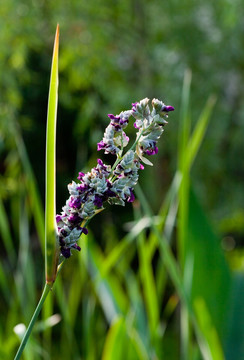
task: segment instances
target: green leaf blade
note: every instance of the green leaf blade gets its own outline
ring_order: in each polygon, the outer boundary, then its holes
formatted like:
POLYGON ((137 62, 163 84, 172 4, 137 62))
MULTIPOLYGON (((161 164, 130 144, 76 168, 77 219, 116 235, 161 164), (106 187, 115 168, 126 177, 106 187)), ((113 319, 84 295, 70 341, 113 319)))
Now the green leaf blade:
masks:
POLYGON ((45 260, 46 280, 47 284, 52 285, 56 278, 58 258, 58 245, 56 237, 56 223, 55 219, 56 213, 56 128, 57 114, 58 92, 58 64, 59 42, 59 25, 57 25, 53 53, 51 73, 50 83, 48 104, 46 146, 46 194, 45 217, 45 260))

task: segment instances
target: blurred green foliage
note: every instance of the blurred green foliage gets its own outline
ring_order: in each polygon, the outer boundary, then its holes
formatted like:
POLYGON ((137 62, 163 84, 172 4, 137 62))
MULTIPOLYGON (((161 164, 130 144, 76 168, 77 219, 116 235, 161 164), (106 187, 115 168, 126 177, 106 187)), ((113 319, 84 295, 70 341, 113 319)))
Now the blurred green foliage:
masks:
MULTIPOLYGON (((60 1, 11 1, 0 5, 0 15, 2 19, 0 36, 1 102, 1 124, 14 116, 21 127, 41 189, 43 189, 43 171, 44 153, 47 95, 53 30, 59 21, 61 29, 58 159, 60 165, 58 169, 59 189, 65 191, 63 180, 85 166, 92 155, 94 160, 94 147, 102 135, 104 127, 107 123, 106 114, 130 107, 130 103, 146 96, 162 98, 166 103, 174 103, 177 112, 179 107, 181 87, 184 70, 189 67, 193 73, 193 88, 191 100, 191 111, 194 119, 210 93, 217 93, 218 101, 210 127, 193 175, 205 205, 217 218, 232 215, 242 207, 244 194, 241 190, 244 168, 243 160, 239 157, 242 152, 243 115, 243 58, 241 8, 241 1, 222 1, 212 5, 211 0, 201 4, 193 1, 170 1, 166 3, 155 1, 71 1, 65 5, 60 1)), ((169 183, 175 159, 177 119, 173 119, 161 155, 165 170, 157 176, 159 192, 169 183)), ((156 166, 145 181, 160 171, 156 166)), ((157 208, 157 196, 151 194, 157 208)), ((61 206, 66 195, 59 201, 61 206)), ((2 148, 6 140, 2 137, 2 148)))
MULTIPOLYGON (((184 71, 190 68, 193 76, 188 115, 194 126, 210 94, 216 94, 217 100, 203 144, 193 166, 189 181, 195 192, 189 191, 185 183, 183 198, 183 230, 176 243, 181 254, 181 240, 186 247, 185 262, 181 261, 182 271, 199 323, 213 349, 219 349, 219 340, 222 345, 227 359, 242 359, 244 355, 243 343, 243 277, 244 193, 243 189, 244 167, 243 155, 244 109, 243 94, 244 74, 242 0, 212 2, 208 0, 204 2, 171 0, 167 2, 139 0, 78 1, 8 0, 0 3, 0 195, 1 260, 0 273, 0 343, 5 345, 0 350, 1 359, 12 358, 19 341, 12 328, 19 322, 28 322, 39 297, 44 277, 44 260, 42 256, 43 230, 45 135, 48 89, 53 39, 57 21, 60 25, 60 76, 57 145, 57 211, 61 210, 67 197, 67 184, 81 170, 89 170, 96 162, 96 143, 101 140, 107 121, 106 113, 118 113, 144 97, 159 98, 176 108, 164 135, 154 167, 145 169, 140 182, 154 212, 162 216, 159 209, 170 186, 175 172, 182 128, 181 94, 184 71), (196 198, 200 201, 220 236, 215 236, 196 198), (190 230, 186 242, 184 231, 188 225, 190 230), (229 266, 224 257, 220 245, 224 250, 229 266)), ((72 257, 55 285, 55 291, 43 310, 43 321, 54 313, 61 313, 62 322, 53 328, 40 320, 26 352, 26 359, 55 359, 61 356, 65 359, 108 359, 125 358, 124 347, 128 352, 127 359, 179 359, 180 349, 178 298, 167 278, 162 260, 156 251, 148 259, 141 246, 148 241, 149 229, 136 240, 124 229, 123 224, 133 218, 133 210, 128 208, 108 209, 91 223, 89 239, 81 241, 82 253, 72 257), (147 296, 149 280, 156 281, 149 288, 154 296, 147 296)), ((185 340, 189 359, 199 359, 200 355, 189 324, 189 338, 185 340)), ((175 243, 175 228, 166 226, 162 231, 175 243)), ((171 209, 174 215, 177 202, 172 200, 171 209)))
MULTIPOLYGON (((218 218, 232 214, 242 207, 244 194, 241 190, 244 165, 240 155, 242 151, 243 111, 243 91, 242 36, 241 5, 241 1, 222 1, 212 6, 211 0, 201 4, 190 1, 149 2, 145 1, 93 1, 89 2, 81 1, 71 1, 65 5, 60 1, 11 1, 0 5, 0 14, 2 21, 0 39, 1 97, 1 122, 8 121, 14 115, 23 130, 26 143, 40 184, 43 190, 43 165, 47 94, 53 29, 58 21, 61 29, 59 122, 58 150, 60 167, 59 186, 64 191, 63 180, 69 174, 85 166, 103 132, 107 113, 119 111, 123 108, 129 108, 131 103, 146 96, 163 98, 165 102, 173 102, 178 110, 184 69, 189 68, 193 71, 193 87, 191 105, 193 120, 210 92, 217 93, 218 99, 212 123, 202 150, 202 155, 195 166, 194 174, 200 194, 208 193, 208 197, 202 196, 205 206, 218 218)), ((176 143, 177 120, 173 120, 164 148, 161 152, 161 158, 165 163, 165 171, 159 176, 164 178, 163 184, 167 186, 174 163, 176 143)), ((153 195, 154 203, 157 207, 157 197, 153 195)), ((160 190, 162 180, 157 183, 160 190)))

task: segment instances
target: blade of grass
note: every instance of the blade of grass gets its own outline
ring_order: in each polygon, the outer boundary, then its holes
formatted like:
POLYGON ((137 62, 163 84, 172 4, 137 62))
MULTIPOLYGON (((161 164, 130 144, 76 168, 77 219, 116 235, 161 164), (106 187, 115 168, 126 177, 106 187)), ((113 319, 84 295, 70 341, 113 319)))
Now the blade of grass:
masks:
MULTIPOLYGON (((182 178, 181 174, 177 171, 169 189, 162 204, 157 218, 162 219, 157 226, 159 231, 164 231, 166 238, 170 240, 175 224, 178 206, 178 197, 177 197, 182 178)), ((160 299, 162 299, 164 290, 166 284, 167 276, 164 265, 161 258, 160 258, 157 266, 155 280, 156 278, 156 285, 158 297, 160 299)), ((155 252, 158 247, 158 243, 157 236, 152 232, 151 232, 148 239, 147 246, 147 253, 148 261, 151 262, 155 252)))
POLYGON ((97 314, 95 308, 96 302, 95 297, 93 297, 88 293, 83 294, 82 303, 82 327, 81 329, 83 344, 82 358, 89 360, 97 360, 96 352, 97 354, 97 340, 95 335, 94 337, 94 329, 97 329, 97 314))
POLYGON ((148 321, 144 304, 144 300, 141 294, 141 290, 140 283, 138 280, 138 274, 136 274, 129 268, 124 274, 124 280, 126 284, 127 293, 129 298, 130 306, 130 312, 128 316, 130 318, 128 322, 132 333, 132 338, 134 337, 133 330, 137 333, 135 340, 138 344, 138 350, 141 349, 141 352, 149 356, 151 348, 149 332, 148 321))
POLYGON ((147 355, 143 346, 144 345, 140 343, 140 339, 141 340, 135 330, 130 329, 127 323, 123 317, 119 315, 113 322, 109 330, 106 338, 102 356, 102 360, 122 359, 126 359, 130 360, 135 359, 143 360, 148 359, 147 355))
POLYGON ((64 358, 70 358, 68 357, 78 358, 79 351, 76 337, 74 335, 74 329, 72 326, 70 319, 70 309, 67 304, 67 299, 65 295, 65 292, 63 284, 62 279, 60 276, 55 284, 55 287, 56 299, 61 310, 61 312, 64 324, 61 329, 62 330, 61 335, 61 353, 63 354, 64 358))
POLYGON ((187 147, 187 145, 190 133, 191 120, 190 119, 189 108, 190 90, 192 75, 190 69, 186 70, 184 76, 182 94, 181 106, 180 117, 179 128, 179 132, 178 145, 179 143, 178 152, 178 168, 181 168, 183 165, 185 160, 184 158, 185 150, 187 147))
POLYGON ((159 325, 159 307, 154 276, 153 275, 152 264, 148 256, 147 247, 145 240, 145 235, 141 234, 138 238, 138 244, 140 267, 140 272, 141 282, 145 300, 150 331, 150 335, 152 342, 156 335, 157 328, 159 325))
POLYGON ((104 257, 98 246, 89 238, 88 247, 88 259, 89 257, 88 266, 88 270, 92 278, 95 289, 100 299, 105 314, 109 322, 113 320, 114 316, 121 314, 125 314, 128 307, 128 300, 124 291, 115 274, 109 274, 104 278, 102 278, 99 273, 101 268, 104 261, 104 257), (97 279, 102 279, 98 282, 97 279))
POLYGON ((143 360, 148 360, 150 359, 149 355, 148 355, 146 350, 145 345, 142 340, 140 336, 137 331, 133 328, 130 332, 130 337, 136 351, 138 358, 138 359, 143 360))
POLYGON ((195 127, 192 135, 188 143, 187 148, 187 158, 185 163, 186 168, 190 169, 191 168, 193 164, 197 154, 200 147, 208 126, 211 116, 213 108, 216 102, 216 96, 212 95, 208 98, 208 99, 204 108, 199 118, 195 127))
POLYGON ((51 287, 56 278, 59 252, 58 243, 56 237, 56 222, 55 218, 56 214, 56 144, 56 128, 57 114, 58 92, 58 63, 59 41, 59 25, 57 25, 55 40, 54 45, 51 72, 49 93, 47 121, 46 148, 46 183, 45 226, 45 261, 46 281, 51 287))
POLYGON ((191 73, 188 69, 185 73, 183 85, 182 96, 181 112, 179 133, 179 137, 178 144, 179 142, 178 155, 178 167, 179 171, 182 175, 182 180, 180 188, 179 197, 180 202, 179 205, 179 219, 180 219, 178 228, 177 237, 178 253, 180 265, 183 269, 184 260, 185 246, 185 239, 187 235, 187 229, 184 225, 187 221, 187 212, 188 192, 187 190, 189 186, 188 182, 189 180, 188 172, 185 165, 185 161, 187 150, 187 146, 189 141, 190 131, 189 101, 190 95, 191 77, 191 73))
POLYGON ((197 318, 198 318, 198 322, 205 337, 210 345, 209 347, 210 349, 212 359, 217 360, 223 360, 224 358, 224 354, 220 342, 218 334, 215 328, 205 302, 204 302, 203 298, 199 297, 194 300, 194 306, 197 318))
MULTIPOLYGON (((199 327, 189 299, 184 288, 183 281, 179 268, 174 257, 166 239, 159 231, 152 221, 151 229, 157 237, 159 245, 160 254, 162 258, 168 273, 175 288, 182 302, 185 306, 191 319, 193 325, 200 349, 204 359, 208 360, 212 358, 208 356, 210 352, 208 344, 199 327)), ((145 213, 149 216, 153 217, 152 211, 146 198, 139 185, 138 185, 135 191, 137 196, 140 200, 145 213)))
MULTIPOLYGON (((178 201, 177 197, 182 178, 181 174, 178 172, 176 172, 173 180, 159 211, 158 218, 161 219, 158 225, 158 230, 163 231, 165 226, 166 237, 169 239, 173 229, 176 218, 176 214, 177 212, 175 208, 176 207, 175 202, 178 201)), ((149 237, 148 244, 148 251, 151 258, 152 258, 158 246, 157 238, 154 233, 151 233, 149 237)), ((177 206, 178 209, 178 203, 177 206)))
MULTIPOLYGON (((191 272, 190 276, 185 273, 185 277, 191 277, 191 301, 194 306, 194 299, 199 297, 203 298, 210 316, 211 316, 211 321, 215 327, 221 340, 224 339, 228 325, 227 320, 229 316, 231 290, 233 285, 231 273, 224 254, 220 244, 220 240, 210 224, 205 213, 199 203, 197 197, 191 187, 189 206, 189 215, 187 247, 186 267, 185 272, 191 272)), ((202 316, 197 314, 197 309, 194 308, 196 316, 202 316)), ((212 354, 215 351, 211 350, 212 354)))
MULTIPOLYGON (((148 251, 148 246, 145 240, 145 232, 141 231, 137 238, 137 243, 139 255, 139 270, 141 281, 143 291, 146 305, 148 319, 149 323, 150 335, 152 342, 155 337, 157 328, 159 324, 159 309, 155 281, 153 273, 151 259, 150 255, 148 251)), ((134 209, 134 215, 136 219, 141 219, 140 209, 135 206, 134 209)))
POLYGON ((105 343, 102 356, 102 360, 105 360, 120 359, 122 360, 124 358, 125 338, 125 325, 124 320, 122 316, 120 316, 114 321, 110 327, 105 343))
MULTIPOLYGON (((191 123, 189 111, 190 92, 191 82, 191 73, 188 69, 185 73, 182 92, 181 114, 180 118, 178 147, 178 169, 182 176, 181 184, 179 190, 179 209, 178 211, 179 217, 177 233, 177 248, 180 267, 184 275, 185 252, 187 235, 187 225, 186 227, 188 216, 189 180, 189 172, 185 165, 185 161, 187 150, 187 146, 189 142, 191 123)), ((190 351, 190 327, 187 309, 183 303, 180 309, 181 343, 181 360, 188 360, 190 351)))
MULTIPOLYGON (((143 229, 143 224, 140 225, 140 221, 138 221, 131 230, 113 249, 104 260, 101 265, 101 267, 98 275, 102 278, 106 277, 106 276, 111 270, 115 265, 122 257, 130 247, 131 245, 136 239, 138 235, 143 229)), ((100 281, 100 278, 97 278, 96 281, 100 281)))
POLYGON ((9 226, 8 217, 5 210, 1 197, 0 199, 0 230, 1 236, 3 240, 4 245, 8 255, 8 258, 11 263, 13 266, 16 260, 16 255, 9 226))
MULTIPOLYGON (((182 180, 179 192, 179 217, 177 237, 178 252, 180 263, 183 272, 184 274, 185 260, 186 255, 185 250, 187 246, 188 230, 189 203, 190 170, 201 144, 207 128, 213 106, 216 100, 214 96, 211 96, 208 100, 198 120, 193 133, 190 138, 190 127, 189 104, 191 76, 186 72, 184 81, 182 97, 181 122, 181 128, 179 131, 179 140, 178 163, 179 172, 182 174, 182 180)), ((187 311, 182 305, 181 310, 181 326, 182 342, 181 340, 182 348, 182 359, 188 359, 189 357, 190 332, 187 311)))
MULTIPOLYGON (((83 287, 83 283, 81 279, 81 275, 82 276, 80 271, 76 271, 72 276, 72 280, 68 294, 68 298, 67 305, 70 310, 69 311, 69 317, 70 325, 71 325, 73 329, 75 326, 75 322, 77 318, 79 310, 80 301, 81 301, 83 287)), ((78 264, 76 264, 76 267, 78 267, 78 264)))

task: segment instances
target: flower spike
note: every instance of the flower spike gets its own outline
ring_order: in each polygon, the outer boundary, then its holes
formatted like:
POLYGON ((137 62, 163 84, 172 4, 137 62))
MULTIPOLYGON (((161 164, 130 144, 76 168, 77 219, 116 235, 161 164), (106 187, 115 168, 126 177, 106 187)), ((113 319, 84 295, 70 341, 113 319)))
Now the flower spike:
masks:
POLYGON ((149 106, 149 99, 145 98, 139 102, 132 103, 132 110, 123 111, 118 115, 108 114, 110 122, 105 131, 103 139, 97 145, 97 151, 104 150, 105 154, 117 155, 117 159, 112 167, 103 163, 101 159, 97 159, 97 166, 87 173, 79 172, 78 179, 80 183, 73 182, 67 186, 70 196, 62 210, 61 214, 56 217, 61 257, 70 258, 72 249, 80 251, 80 247, 76 244, 83 232, 86 236, 88 232, 86 225, 92 217, 104 209, 104 203, 123 205, 127 202, 133 202, 135 198, 133 191, 139 177, 139 171, 144 169, 142 162, 148 165, 153 165, 145 156, 151 156, 158 153, 157 142, 164 131, 164 127, 167 123, 168 113, 174 110, 174 107, 165 105, 162 101, 155 99, 152 100, 152 110, 149 106), (124 130, 128 124, 130 116, 135 119, 134 127, 138 130, 136 136, 136 141, 128 151, 123 155, 123 150, 127 146, 129 139, 124 130))

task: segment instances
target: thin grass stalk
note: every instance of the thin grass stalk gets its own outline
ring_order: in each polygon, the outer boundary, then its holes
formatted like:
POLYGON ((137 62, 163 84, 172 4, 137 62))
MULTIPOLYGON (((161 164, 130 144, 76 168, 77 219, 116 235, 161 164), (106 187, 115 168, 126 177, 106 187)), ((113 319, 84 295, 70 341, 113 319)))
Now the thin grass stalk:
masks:
POLYGON ((3 240, 3 243, 5 248, 8 255, 8 259, 10 260, 12 267, 16 262, 16 254, 11 234, 10 229, 8 218, 2 199, 0 197, 0 233, 3 240))
MULTIPOLYGON (((182 179, 179 191, 179 222, 177 234, 177 245, 180 267, 183 275, 184 272, 186 245, 188 229, 188 213, 189 191, 190 178, 188 169, 185 164, 186 162, 187 146, 189 142, 191 128, 191 124, 189 106, 191 82, 191 73, 188 69, 185 73, 182 93, 181 116, 181 127, 179 131, 179 139, 178 162, 179 171, 182 175, 182 179)), ((188 311, 184 303, 182 303, 180 311, 181 356, 181 360, 189 360, 190 344, 190 325, 188 311)))
POLYGON ((184 267, 185 251, 185 241, 187 234, 187 229, 185 225, 187 223, 188 209, 188 185, 189 175, 187 169, 185 165, 186 161, 187 147, 189 142, 191 121, 190 123, 189 106, 190 91, 191 81, 191 73, 188 69, 185 73, 182 93, 181 116, 180 121, 179 138, 178 161, 178 169, 182 176, 182 179, 180 187, 179 196, 180 200, 179 205, 179 216, 180 220, 178 230, 178 253, 180 265, 182 271, 184 267))
MULTIPOLYGON (((143 291, 145 300, 147 315, 148 313, 148 318, 150 333, 152 343, 155 339, 157 327, 159 326, 159 308, 157 295, 156 290, 156 286, 152 268, 152 264, 150 254, 148 251, 148 246, 145 240, 145 231, 141 231, 141 232, 138 236, 137 240, 137 244, 139 256, 139 263, 140 265, 139 270, 141 281, 143 291)), ((135 219, 138 220, 141 216, 139 209, 135 205, 134 209, 135 219)))
POLYGON ((47 296, 51 289, 49 285, 47 284, 46 283, 42 294, 42 295, 38 304, 33 315, 28 327, 23 338, 19 348, 14 359, 15 360, 21 359, 20 358, 28 340, 31 333, 32 329, 41 310, 44 302, 45 302, 47 296))

